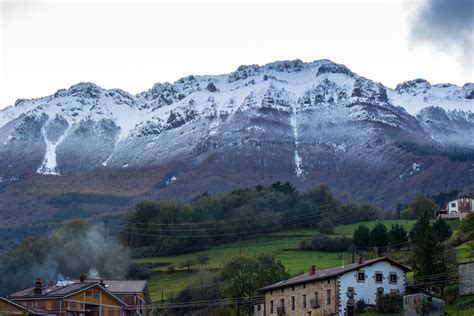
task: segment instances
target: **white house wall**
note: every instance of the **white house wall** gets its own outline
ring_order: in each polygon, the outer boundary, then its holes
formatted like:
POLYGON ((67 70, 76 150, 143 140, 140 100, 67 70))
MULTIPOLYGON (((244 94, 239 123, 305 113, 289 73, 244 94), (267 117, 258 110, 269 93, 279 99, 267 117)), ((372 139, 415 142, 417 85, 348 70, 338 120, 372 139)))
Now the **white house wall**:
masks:
POLYGON ((396 266, 392 265, 388 262, 378 262, 369 266, 364 266, 359 270, 349 272, 339 277, 339 291, 340 305, 339 314, 344 315, 346 306, 348 299, 347 292, 349 287, 353 287, 355 292, 354 300, 356 303, 359 299, 363 299, 368 304, 375 304, 377 296, 377 289, 383 286, 384 294, 388 294, 393 290, 398 290, 402 295, 405 290, 405 274, 403 270, 396 266), (357 283, 357 276, 358 272, 363 270, 365 274, 365 283, 357 283), (397 284, 390 284, 390 279, 389 275, 391 271, 397 273, 397 284), (375 272, 383 272, 383 278, 382 283, 375 283, 375 272))
POLYGON ((453 200, 448 203, 448 212, 450 213, 454 212, 458 213, 458 200, 453 200))

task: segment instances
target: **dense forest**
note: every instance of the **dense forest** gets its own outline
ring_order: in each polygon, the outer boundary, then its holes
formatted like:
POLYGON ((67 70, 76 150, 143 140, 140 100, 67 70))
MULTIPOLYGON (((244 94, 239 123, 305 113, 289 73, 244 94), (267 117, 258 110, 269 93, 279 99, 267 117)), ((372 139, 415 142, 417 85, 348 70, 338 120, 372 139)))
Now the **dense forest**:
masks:
POLYGON ((308 192, 299 192, 289 183, 277 182, 267 187, 259 186, 211 196, 207 194, 200 195, 189 203, 165 201, 140 203, 131 211, 127 213, 121 226, 120 238, 123 243, 132 248, 135 256, 168 255, 207 249, 213 245, 234 241, 251 236, 268 233, 280 230, 299 228, 317 228, 324 232, 335 225, 377 219, 387 215, 373 205, 361 203, 342 203, 335 197, 327 186, 321 185, 308 192))
POLYGON ((419 144, 412 142, 397 142, 396 145, 400 148, 404 150, 412 153, 418 156, 441 156, 446 157, 453 161, 470 161, 474 160, 474 150, 468 147, 452 146, 440 146, 439 144, 433 145, 429 145, 419 144))

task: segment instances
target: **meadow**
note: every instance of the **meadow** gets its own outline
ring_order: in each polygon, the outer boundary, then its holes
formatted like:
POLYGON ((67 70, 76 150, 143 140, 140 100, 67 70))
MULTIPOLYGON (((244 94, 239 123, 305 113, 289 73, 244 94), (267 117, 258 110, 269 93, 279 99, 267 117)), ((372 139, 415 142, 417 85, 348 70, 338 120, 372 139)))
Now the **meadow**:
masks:
MULTIPOLYGON (((315 251, 304 251, 299 249, 299 243, 303 240, 308 239, 319 231, 315 229, 297 229, 272 233, 265 236, 254 237, 231 243, 215 246, 208 250, 181 255, 143 258, 138 259, 134 262, 147 266, 153 272, 149 279, 151 294, 154 301, 161 300, 162 290, 165 299, 170 298, 183 288, 190 284, 194 276, 201 268, 215 272, 220 270, 229 259, 238 256, 254 256, 258 254, 265 253, 274 255, 276 259, 280 260, 290 274, 294 275, 306 272, 311 265, 315 265, 319 269, 334 267, 352 262, 352 254, 351 249, 341 253, 334 253, 315 251), (195 261, 197 257, 204 254, 209 257, 209 262, 205 265, 194 264, 190 268, 179 266, 183 262, 189 260, 195 261), (168 271, 168 265, 174 265, 174 271, 168 271)), ((382 220, 384 221, 372 221, 336 226, 334 235, 342 235, 351 236, 354 230, 361 224, 371 228, 380 222, 390 229, 391 225, 397 223, 404 226, 408 231, 416 221, 398 220, 382 220)))

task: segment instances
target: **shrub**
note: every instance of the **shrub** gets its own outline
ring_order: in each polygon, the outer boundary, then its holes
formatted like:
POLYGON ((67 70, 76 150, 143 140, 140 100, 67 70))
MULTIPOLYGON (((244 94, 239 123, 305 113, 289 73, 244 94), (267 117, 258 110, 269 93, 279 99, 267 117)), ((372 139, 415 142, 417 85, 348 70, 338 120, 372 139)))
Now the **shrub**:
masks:
POLYGON ((333 234, 334 232, 334 226, 331 220, 327 218, 323 219, 318 225, 318 230, 323 234, 333 234))
POLYGON ((196 263, 197 263, 202 266, 207 265, 209 263, 210 259, 208 255, 203 253, 203 254, 198 255, 196 259, 196 263))
POLYGON ((345 237, 338 237, 333 238, 327 235, 319 234, 314 236, 308 241, 304 241, 299 244, 301 249, 321 251, 328 252, 342 252, 346 250, 352 246, 352 239, 345 237))
POLYGON ((356 303, 356 307, 357 313, 363 313, 367 306, 367 305, 364 300, 365 299, 359 299, 356 303))
POLYGON ((175 270, 175 265, 173 264, 169 264, 167 267, 167 271, 170 273, 174 272, 175 270))
POLYGON ((403 308, 403 298, 400 294, 396 293, 389 293, 391 294, 387 294, 383 295, 376 300, 376 308, 378 313, 387 314, 399 314, 402 312, 403 308))
POLYGON ((413 212, 410 208, 405 208, 407 209, 402 210, 400 214, 400 218, 404 220, 411 220, 416 219, 413 212))
POLYGON ((195 265, 195 262, 194 261, 190 259, 187 259, 182 262, 181 261, 179 265, 181 268, 185 268, 186 267, 189 272, 191 266, 195 265))

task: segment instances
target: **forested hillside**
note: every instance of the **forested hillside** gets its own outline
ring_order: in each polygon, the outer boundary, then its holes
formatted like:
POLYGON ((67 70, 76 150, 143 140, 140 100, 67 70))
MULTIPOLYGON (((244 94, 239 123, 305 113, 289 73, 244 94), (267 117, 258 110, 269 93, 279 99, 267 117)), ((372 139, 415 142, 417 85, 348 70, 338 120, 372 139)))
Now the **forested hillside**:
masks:
POLYGON ((120 235, 121 240, 133 249, 136 256, 165 255, 184 253, 206 249, 213 245, 234 241, 247 237, 293 228, 317 228, 324 230, 339 224, 345 224, 384 217, 386 214, 372 205, 360 203, 342 203, 335 197, 327 186, 321 185, 307 192, 299 192, 289 183, 276 182, 268 187, 258 186, 212 196, 206 194, 196 197, 191 203, 182 203, 173 201, 143 202, 137 205, 133 210, 126 214, 120 235))

